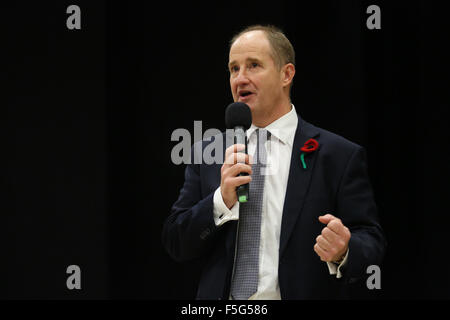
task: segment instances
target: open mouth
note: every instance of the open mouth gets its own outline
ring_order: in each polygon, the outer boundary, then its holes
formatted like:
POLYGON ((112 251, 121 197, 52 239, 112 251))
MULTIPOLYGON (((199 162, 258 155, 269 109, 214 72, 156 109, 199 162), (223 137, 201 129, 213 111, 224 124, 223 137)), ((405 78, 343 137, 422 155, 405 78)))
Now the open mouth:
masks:
POLYGON ((239 100, 248 100, 253 94, 254 96, 254 93, 250 91, 244 90, 240 90, 238 96, 239 94, 239 100))

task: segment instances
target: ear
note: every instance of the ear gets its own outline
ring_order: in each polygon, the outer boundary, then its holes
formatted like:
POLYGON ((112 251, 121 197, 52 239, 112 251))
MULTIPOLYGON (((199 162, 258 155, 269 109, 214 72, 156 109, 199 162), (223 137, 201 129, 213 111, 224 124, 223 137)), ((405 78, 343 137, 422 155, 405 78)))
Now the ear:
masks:
POLYGON ((281 73, 282 79, 283 87, 287 87, 291 84, 295 74, 295 67, 292 63, 288 63, 282 67, 281 73))

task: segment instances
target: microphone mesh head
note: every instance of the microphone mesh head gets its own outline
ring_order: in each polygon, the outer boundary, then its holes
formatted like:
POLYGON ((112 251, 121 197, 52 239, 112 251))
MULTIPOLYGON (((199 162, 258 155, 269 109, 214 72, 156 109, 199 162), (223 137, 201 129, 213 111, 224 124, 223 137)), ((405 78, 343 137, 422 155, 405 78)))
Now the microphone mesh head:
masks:
POLYGON ((225 123, 227 129, 233 129, 237 126, 243 126, 245 131, 250 127, 252 122, 252 118, 251 111, 248 105, 242 102, 234 102, 229 105, 226 109, 225 114, 225 123))

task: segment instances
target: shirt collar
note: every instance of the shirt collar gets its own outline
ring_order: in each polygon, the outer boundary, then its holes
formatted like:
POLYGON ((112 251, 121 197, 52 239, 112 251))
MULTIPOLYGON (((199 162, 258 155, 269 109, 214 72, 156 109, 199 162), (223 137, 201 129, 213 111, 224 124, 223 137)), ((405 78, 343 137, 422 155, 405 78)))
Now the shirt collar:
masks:
MULTIPOLYGON (((292 147, 298 122, 298 118, 295 107, 291 104, 292 108, 289 112, 278 119, 274 121, 265 127, 271 134, 273 136, 280 140, 282 143, 287 144, 292 147)), ((249 138, 258 127, 253 124, 247 131, 247 137, 249 138)))

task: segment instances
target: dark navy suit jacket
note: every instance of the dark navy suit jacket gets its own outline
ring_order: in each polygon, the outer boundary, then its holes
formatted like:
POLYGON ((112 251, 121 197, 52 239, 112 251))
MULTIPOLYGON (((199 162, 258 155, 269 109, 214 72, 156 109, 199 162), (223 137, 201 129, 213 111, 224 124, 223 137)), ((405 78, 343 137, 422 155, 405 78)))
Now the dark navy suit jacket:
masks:
MULTIPOLYGON (((282 299, 323 299, 346 298, 346 288, 348 284, 368 277, 366 270, 369 265, 380 265, 386 245, 383 233, 378 220, 376 206, 366 167, 365 152, 362 147, 326 130, 314 126, 299 117, 293 147, 287 188, 282 217, 279 252, 278 280, 282 299), (313 248, 316 238, 325 226, 317 218, 326 213, 330 213, 340 218, 345 226, 349 228, 351 235, 348 260, 341 279, 336 279, 336 275, 330 275, 326 263, 320 260, 313 248), (308 168, 303 170, 300 157, 302 145, 310 138, 317 139, 320 148, 304 157, 308 168)), ((165 221, 162 234, 162 241, 170 256, 179 261, 201 258, 204 262, 197 294, 197 299, 228 299, 234 258, 237 221, 230 221, 217 228, 213 218, 213 194, 220 185, 220 172, 221 164, 188 164, 185 173, 185 180, 178 199, 173 205, 170 216, 165 221)), ((212 141, 202 141, 202 150, 212 141)), ((214 138, 223 139, 225 148, 225 134, 214 138)))

